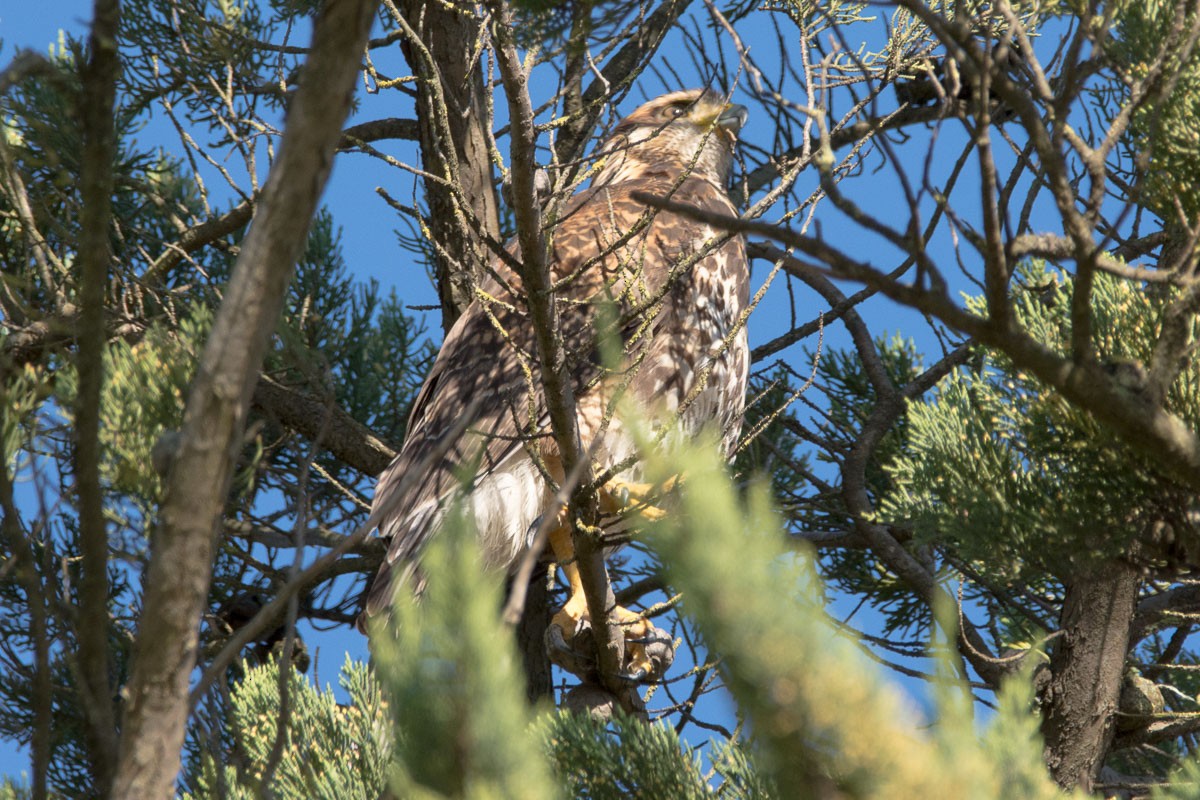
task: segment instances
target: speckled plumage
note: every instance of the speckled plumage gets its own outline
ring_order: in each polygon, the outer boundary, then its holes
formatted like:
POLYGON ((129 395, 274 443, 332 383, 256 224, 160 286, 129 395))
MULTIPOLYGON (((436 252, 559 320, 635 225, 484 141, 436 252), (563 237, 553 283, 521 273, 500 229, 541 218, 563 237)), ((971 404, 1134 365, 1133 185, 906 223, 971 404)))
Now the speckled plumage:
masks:
MULTIPOLYGON (((617 420, 605 421, 612 399, 623 390, 660 423, 670 424, 677 416, 680 434, 691 435, 708 422, 718 425, 730 453, 740 431, 749 358, 746 333, 740 319, 748 301, 748 268, 742 239, 667 211, 651 215, 632 195, 643 192, 727 214, 736 213, 725 192, 736 134, 746 112, 711 92, 689 91, 670 94, 646 103, 620 122, 602 149, 602 166, 590 188, 577 194, 561 211, 551 237, 549 265, 556 284, 561 328, 575 390, 582 441, 593 453, 597 473, 625 460, 635 449, 617 420), (600 365, 599 337, 614 333, 623 347, 620 364, 609 370, 600 365), (605 335, 597 329, 603 319, 616 321, 605 335)), ((468 408, 474 411, 468 429, 401 499, 379 529, 391 539, 387 559, 372 588, 366 610, 370 615, 388 604, 396 575, 413 576, 421 549, 438 528, 447 501, 459 489, 459 464, 480 463, 466 499, 489 568, 512 568, 530 544, 537 517, 552 506, 553 491, 530 456, 531 449, 551 465, 557 462, 541 391, 534 336, 524 305, 520 278, 497 258, 471 305, 450 330, 414 406, 403 450, 378 480, 376 508, 395 492, 403 475, 429 459, 468 408)))

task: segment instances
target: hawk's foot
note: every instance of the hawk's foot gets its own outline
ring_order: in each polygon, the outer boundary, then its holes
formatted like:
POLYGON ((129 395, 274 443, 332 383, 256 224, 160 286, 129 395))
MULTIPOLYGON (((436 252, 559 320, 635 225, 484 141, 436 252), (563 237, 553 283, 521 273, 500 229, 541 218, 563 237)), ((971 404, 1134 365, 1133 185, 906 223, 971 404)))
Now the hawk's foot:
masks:
POLYGON ((585 597, 581 591, 572 593, 566 604, 555 613, 546 632, 546 645, 551 662, 577 676, 595 674, 595 654, 589 617, 585 597))
MULTIPOLYGON (((617 607, 613 612, 625 638, 624 657, 620 678, 635 683, 653 683, 661 679, 673 662, 674 652, 673 640, 667 632, 654 626, 647 618, 622 607, 617 607)), ((545 636, 551 661, 571 673, 586 679, 597 675, 595 656, 594 634, 583 595, 574 595, 554 616, 545 636)))
POLYGON ((659 484, 639 483, 616 479, 610 480, 600 492, 599 497, 602 511, 607 514, 621 514, 633 512, 647 520, 654 521, 664 518, 666 514, 663 508, 655 504, 663 495, 672 491, 681 480, 680 476, 673 476, 659 484))

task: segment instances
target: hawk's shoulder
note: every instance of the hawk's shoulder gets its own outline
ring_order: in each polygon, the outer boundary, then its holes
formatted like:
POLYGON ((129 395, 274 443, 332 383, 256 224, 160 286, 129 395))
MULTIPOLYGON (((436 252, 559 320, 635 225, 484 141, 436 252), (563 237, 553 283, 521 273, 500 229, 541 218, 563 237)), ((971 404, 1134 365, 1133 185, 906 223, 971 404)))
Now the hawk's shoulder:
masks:
POLYGON ((735 208, 725 191, 706 179, 688 176, 680 180, 679 175, 651 172, 643 176, 587 189, 576 195, 565 205, 554 230, 551 266, 555 280, 560 280, 593 263, 618 260, 628 263, 631 257, 642 263, 653 258, 655 267, 667 267, 664 260, 676 257, 692 245, 698 246, 715 232, 707 225, 677 213, 650 208, 637 197, 643 194, 726 214, 735 214, 735 208))

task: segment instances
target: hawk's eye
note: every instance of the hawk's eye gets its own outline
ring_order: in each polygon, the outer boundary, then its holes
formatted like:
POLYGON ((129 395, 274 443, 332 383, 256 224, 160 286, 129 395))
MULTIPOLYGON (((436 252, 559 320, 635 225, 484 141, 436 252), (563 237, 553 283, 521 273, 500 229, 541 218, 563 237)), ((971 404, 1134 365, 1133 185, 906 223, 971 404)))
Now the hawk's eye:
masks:
POLYGON ((668 107, 666 113, 669 118, 677 118, 684 115, 687 111, 687 107, 683 105, 673 105, 668 107))

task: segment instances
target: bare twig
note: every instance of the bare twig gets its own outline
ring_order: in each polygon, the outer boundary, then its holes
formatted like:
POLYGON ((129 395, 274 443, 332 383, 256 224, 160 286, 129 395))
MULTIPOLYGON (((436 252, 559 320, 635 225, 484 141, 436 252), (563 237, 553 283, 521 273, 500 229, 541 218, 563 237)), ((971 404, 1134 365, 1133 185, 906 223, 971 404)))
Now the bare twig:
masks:
POLYGON ((208 220, 188 230, 148 267, 141 280, 148 285, 154 285, 168 271, 178 264, 191 253, 238 230, 249 222, 254 212, 254 203, 250 200, 245 200, 222 215, 208 220))
POLYGON ((1001 325, 974 315, 954 303, 944 291, 907 285, 818 239, 798 234, 784 227, 729 216, 649 195, 637 194, 639 201, 732 231, 763 235, 817 259, 836 276, 863 282, 899 302, 936 317, 965 334, 1005 352, 1018 367, 1025 368, 1114 431, 1131 448, 1147 455, 1183 484, 1200 490, 1200 438, 1179 418, 1160 407, 1145 404, 1122 389, 1102 367, 1093 361, 1078 362, 1058 355, 1015 324, 1001 325))
POLYGON ((380 522, 392 514, 416 481, 420 480, 432 464, 437 464, 455 443, 473 418, 473 407, 468 405, 455 426, 446 432, 437 446, 419 463, 403 475, 397 488, 351 533, 308 566, 291 577, 255 616, 235 632, 209 664, 192 690, 189 703, 193 710, 219 675, 232 664, 242 650, 284 615, 292 598, 328 574, 329 570, 345 555, 361 543, 378 528, 380 522))
MULTIPOLYGON (((53 705, 49 626, 50 606, 39 563, 30 539, 22 527, 21 516, 13 497, 13 486, 7 464, 0 464, 0 533, 15 556, 17 578, 24 588, 30 616, 29 635, 32 643, 33 657, 31 689, 32 723, 30 734, 31 776, 30 792, 33 800, 45 800, 48 796, 48 778, 52 740, 53 705)), ((7 384, 0 380, 0 406, 7 407, 7 384)))

